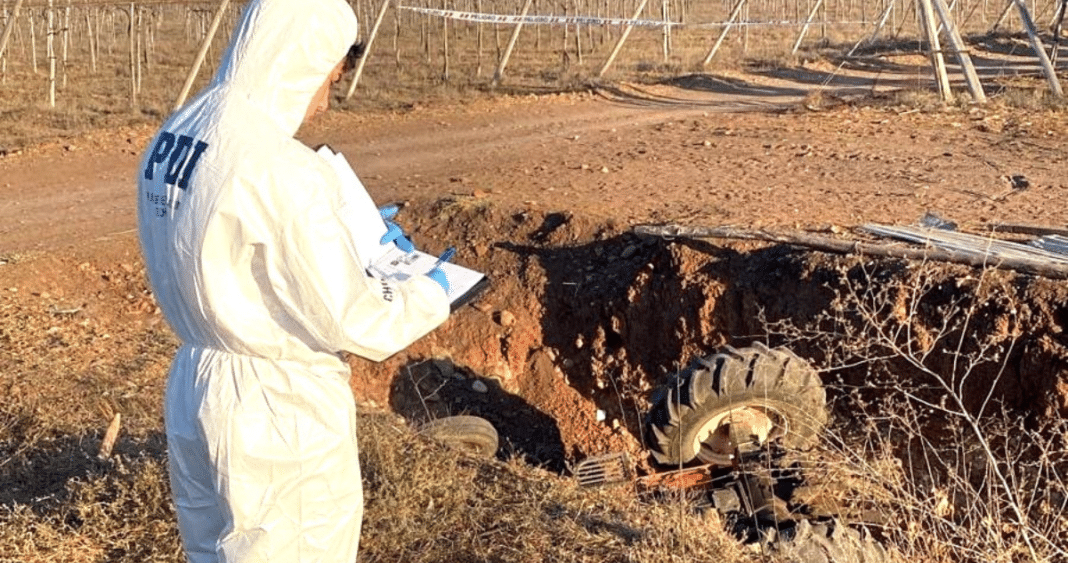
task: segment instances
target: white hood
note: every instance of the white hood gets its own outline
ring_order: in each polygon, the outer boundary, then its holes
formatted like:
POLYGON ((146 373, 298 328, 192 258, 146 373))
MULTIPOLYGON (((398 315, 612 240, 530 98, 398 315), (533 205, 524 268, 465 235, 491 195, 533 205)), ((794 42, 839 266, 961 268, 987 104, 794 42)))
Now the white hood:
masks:
POLYGON ((211 87, 226 89, 225 97, 240 96, 275 120, 278 127, 290 135, 296 132, 314 95, 357 38, 358 32, 357 20, 348 4, 341 0, 264 0, 247 5, 211 87))

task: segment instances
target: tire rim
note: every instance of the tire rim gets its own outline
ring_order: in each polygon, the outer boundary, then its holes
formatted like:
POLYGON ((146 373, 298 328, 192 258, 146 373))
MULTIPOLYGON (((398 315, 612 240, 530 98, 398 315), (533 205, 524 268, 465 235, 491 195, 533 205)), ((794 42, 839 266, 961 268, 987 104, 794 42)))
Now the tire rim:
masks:
POLYGON ((711 417, 696 433, 692 445, 698 459, 706 463, 721 465, 730 465, 736 448, 745 443, 752 443, 758 446, 766 442, 772 433, 777 427, 781 430, 780 434, 786 434, 786 418, 773 408, 767 407, 743 406, 728 410, 711 417))

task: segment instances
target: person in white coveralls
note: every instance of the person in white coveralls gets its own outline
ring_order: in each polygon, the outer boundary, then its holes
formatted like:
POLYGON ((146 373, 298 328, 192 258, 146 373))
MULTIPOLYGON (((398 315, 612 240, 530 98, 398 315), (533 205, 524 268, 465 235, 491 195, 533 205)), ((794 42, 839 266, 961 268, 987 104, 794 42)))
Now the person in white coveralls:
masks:
MULTIPOLYGON (((330 83, 340 77, 342 63, 358 35, 355 15, 345 0, 252 0, 246 7, 215 78, 197 97, 168 119, 148 147, 138 172, 139 234, 152 288, 168 322, 182 341, 168 376, 165 411, 170 477, 183 546, 190 562, 352 562, 356 559, 363 505, 349 367, 338 354, 344 350, 377 361, 396 353, 443 322, 449 313, 445 279, 437 271, 393 285, 367 277, 341 216, 342 185, 329 163, 293 137, 304 120, 327 106, 330 83)), ((384 244, 401 243, 386 236, 384 244)))

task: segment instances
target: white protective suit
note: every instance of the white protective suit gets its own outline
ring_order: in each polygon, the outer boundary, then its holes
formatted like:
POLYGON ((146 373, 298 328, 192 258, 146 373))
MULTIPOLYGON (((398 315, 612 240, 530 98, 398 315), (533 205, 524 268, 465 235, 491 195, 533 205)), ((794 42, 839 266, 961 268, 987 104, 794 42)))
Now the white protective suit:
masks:
POLYGON ((356 18, 345 0, 252 0, 247 6, 212 84, 164 124, 146 152, 138 176, 140 239, 153 290, 170 325, 183 342, 168 376, 165 416, 171 481, 183 543, 190 562, 355 561, 362 515, 362 495, 349 369, 338 353, 344 350, 381 361, 444 322, 450 309, 442 287, 422 275, 394 286, 367 277, 339 211, 343 198, 341 181, 325 161, 293 138, 314 95, 357 36, 356 18))

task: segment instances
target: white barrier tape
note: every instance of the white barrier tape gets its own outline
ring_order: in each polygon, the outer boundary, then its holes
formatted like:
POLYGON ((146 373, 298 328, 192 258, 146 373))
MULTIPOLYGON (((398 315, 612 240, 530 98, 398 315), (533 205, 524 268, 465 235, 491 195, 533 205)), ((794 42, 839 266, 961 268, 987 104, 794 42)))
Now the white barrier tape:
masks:
MULTIPOLYGON (((660 20, 637 20, 618 18, 605 18, 582 16, 530 15, 527 16, 479 13, 408 6, 398 6, 398 8, 424 14, 458 20, 479 23, 540 25, 605 25, 647 27, 683 27, 695 29, 724 27, 728 26, 741 27, 779 26, 800 27, 806 25, 806 22, 790 21, 739 22, 723 22, 692 24, 660 20)), ((872 25, 871 22, 861 21, 827 22, 814 22, 808 22, 808 25, 872 25)))
POLYGON ((527 15, 529 16, 489 14, 406 6, 398 6, 398 8, 425 14, 459 20, 481 23, 516 24, 532 25, 541 24, 570 24, 593 25, 627 25, 651 27, 676 26, 681 25, 674 22, 667 22, 660 20, 636 20, 579 16, 527 15))

